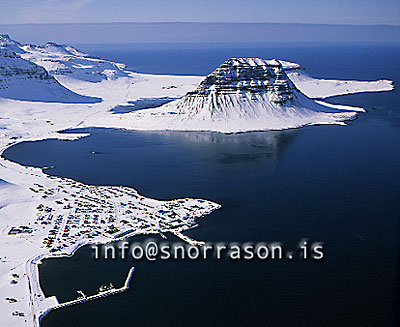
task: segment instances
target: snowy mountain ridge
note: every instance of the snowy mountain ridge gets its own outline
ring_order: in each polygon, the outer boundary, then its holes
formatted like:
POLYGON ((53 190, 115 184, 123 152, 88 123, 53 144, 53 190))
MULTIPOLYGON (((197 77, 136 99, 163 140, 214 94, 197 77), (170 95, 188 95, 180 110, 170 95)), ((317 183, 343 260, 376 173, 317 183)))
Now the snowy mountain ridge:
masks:
POLYGON ((0 47, 4 49, 5 48, 9 51, 19 54, 26 52, 22 49, 22 44, 16 41, 11 39, 9 35, 5 34, 0 34, 0 47))
POLYGON ((116 63, 89 55, 69 45, 61 45, 54 42, 49 42, 43 45, 23 44, 13 40, 7 35, 0 35, 0 46, 8 48, 18 54, 24 59, 31 61, 45 68, 52 76, 67 76, 79 80, 93 82, 98 82, 109 79, 115 79, 119 77, 125 77, 130 74, 124 70, 126 66, 120 63, 116 63))
POLYGON ((68 103, 90 103, 99 102, 100 99, 80 95, 73 92, 62 85, 42 67, 37 65, 31 61, 25 60, 18 54, 14 51, 18 47, 17 43, 5 43, 1 38, 0 47, 0 97, 18 100, 31 101, 59 102, 68 103))
POLYGON ((103 80, 112 80, 121 77, 127 77, 130 73, 124 70, 126 66, 124 64, 116 63, 91 56, 78 50, 71 46, 60 45, 51 42, 41 46, 35 45, 25 45, 21 47, 25 52, 22 57, 35 63, 45 68, 48 72, 54 76, 65 76, 84 81, 93 82, 99 82, 103 80))

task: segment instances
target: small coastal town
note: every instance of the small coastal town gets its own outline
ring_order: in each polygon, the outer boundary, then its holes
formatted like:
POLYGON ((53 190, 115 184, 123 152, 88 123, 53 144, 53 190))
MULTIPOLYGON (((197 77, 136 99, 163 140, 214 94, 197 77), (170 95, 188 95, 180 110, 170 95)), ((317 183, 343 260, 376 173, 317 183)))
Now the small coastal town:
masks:
MULTIPOLYGON (((145 197, 132 188, 121 186, 97 186, 87 185, 70 179, 46 175, 41 169, 21 166, 15 163, 1 159, 0 168, 7 180, 0 185, 0 197, 4 203, 0 205, 2 209, 2 223, 0 227, 0 245, 3 250, 0 255, 0 291, 4 296, 1 307, 0 326, 2 321, 12 322, 12 325, 20 325, 29 322, 29 326, 39 326, 42 317, 52 310, 119 293, 129 288, 129 281, 121 288, 102 288, 97 294, 81 297, 66 303, 60 303, 55 296, 46 297, 40 286, 38 266, 44 258, 70 256, 81 247, 88 244, 104 244, 121 240, 139 234, 163 234, 169 232, 189 243, 200 244, 181 232, 197 226, 196 219, 204 216, 219 208, 219 204, 207 200, 187 198, 160 201, 145 197), (20 185, 14 184, 17 179, 20 185)), ((126 278, 130 281, 133 271, 132 269, 126 278)))
MULTIPOLYGON (((145 234, 184 230, 192 228, 196 225, 194 217, 198 217, 210 213, 209 203, 204 200, 182 199, 163 202, 149 199, 141 196, 133 189, 126 187, 99 187, 87 185, 63 178, 57 188, 48 188, 36 183, 28 190, 41 196, 43 200, 36 208, 36 218, 33 224, 10 226, 8 234, 27 239, 33 238, 52 253, 62 254, 65 249, 69 250, 83 239, 92 240, 96 238, 102 238, 115 241, 137 234, 145 234)), ((219 207, 214 205, 213 210, 219 207)))

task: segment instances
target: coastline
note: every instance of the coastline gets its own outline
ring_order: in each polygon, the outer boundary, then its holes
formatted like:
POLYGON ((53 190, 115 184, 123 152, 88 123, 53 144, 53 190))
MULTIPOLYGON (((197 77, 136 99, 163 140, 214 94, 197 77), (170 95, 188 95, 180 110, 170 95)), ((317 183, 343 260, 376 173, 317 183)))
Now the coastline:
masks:
MULTIPOLYGON (((35 252, 27 258, 20 260, 20 263, 12 264, 11 271, 18 267, 20 276, 26 276, 18 281, 20 286, 29 290, 27 295, 30 299, 17 297, 19 302, 26 302, 26 309, 19 308, 18 312, 24 312, 27 318, 32 317, 32 326, 40 326, 40 322, 42 318, 59 304, 57 298, 54 296, 46 298, 40 285, 39 276, 39 264, 45 259, 49 259, 59 257, 71 257, 80 248, 86 245, 93 244, 104 244, 117 242, 125 238, 125 237, 115 239, 111 238, 102 237, 94 239, 82 239, 75 244, 62 250, 62 252, 51 253, 47 250, 38 248, 39 252, 35 252), (28 307, 30 313, 25 312, 28 307), (21 263, 24 267, 22 270, 21 263)), ((28 167, 19 165, 1 157, 0 160, 0 168, 2 171, 2 177, 9 181, 11 180, 4 173, 4 169, 13 171, 13 174, 35 175, 35 181, 40 180, 44 184, 52 179, 38 168, 28 167)), ((192 218, 198 218, 208 214, 221 207, 208 201, 212 206, 192 218)), ((30 247, 30 242, 21 239, 17 244, 21 251, 27 246, 30 247)), ((25 140, 20 141, 4 146, 0 150, 1 154, 9 147, 25 140)), ((9 286, 6 291, 2 292, 10 297, 15 298, 9 286)), ((6 224, 2 229, 2 234, 8 232, 10 224, 6 224)), ((0 214, 4 215, 4 211, 11 203, 2 207, 0 214)), ((149 234, 145 230, 139 231, 134 235, 143 234, 149 234)), ((5 250, 2 254, 8 257, 12 256, 12 252, 8 254, 5 250)), ((8 243, 6 236, 2 236, 2 242, 8 243)), ((6 313, 2 311, 2 318, 7 320, 6 313)), ((36 207, 40 200, 32 206, 36 207)), ((56 178, 56 180, 67 180, 60 178, 56 178)), ((12 183, 20 190, 20 187, 12 183)), ((153 231, 154 234, 160 231, 153 231)), ((165 201, 155 201, 160 203, 165 201)), ((8 195, 12 197, 9 191, 8 195)), ((163 229, 162 232, 167 232, 163 229)), ((11 247, 10 251, 13 251, 11 247)))
MULTIPOLYGON (((165 96, 178 97, 183 95, 202 78, 197 77, 139 74, 131 73, 130 77, 122 77, 114 81, 104 81, 95 86, 90 83, 64 79, 60 79, 66 86, 92 96, 104 95, 104 102, 97 104, 84 105, 37 103, 14 100, 1 100, 4 110, 4 117, 1 121, 5 127, 0 136, 0 156, 8 148, 22 142, 53 138, 63 140, 73 140, 91 135, 87 133, 73 134, 59 133, 63 130, 80 127, 107 127, 140 130, 154 130, 145 127, 133 126, 128 114, 115 115, 109 112, 110 108, 128 99, 133 99, 141 96, 156 97, 165 96), (179 87, 167 89, 161 88, 173 84, 179 87)), ((27 326, 40 326, 40 320, 58 304, 56 297, 46 298, 40 286, 38 266, 42 260, 62 256, 71 257, 81 247, 90 244, 104 244, 119 241, 111 238, 102 238, 92 239, 84 238, 61 252, 51 253, 38 244, 34 247, 28 238, 24 236, 13 239, 4 236, 1 249, 5 249, 3 256, 14 255, 14 245, 23 252, 29 248, 25 257, 18 255, 7 265, 0 278, 3 282, 2 288, 18 299, 18 312, 25 312, 28 307, 31 313, 25 317, 31 319, 27 326), (9 286, 10 272, 23 277, 16 277, 17 285, 9 286), (12 291, 11 287, 18 287, 17 297, 12 291), (22 294, 28 289, 28 299, 22 294)), ((5 206, 0 208, 0 215, 6 215, 0 230, 5 235, 12 225, 32 223, 37 214, 35 208, 44 201, 41 197, 28 191, 36 182, 50 189, 60 189, 64 182, 79 184, 79 187, 90 189, 90 186, 63 178, 51 177, 38 168, 23 166, 0 157, 0 176, 9 184, 4 187, 13 189, 8 192, 5 206), (15 221, 14 215, 20 212, 27 213, 20 221, 15 221), (14 196, 18 201, 12 200, 14 196)), ((202 212, 193 214, 193 219, 209 214, 221 206, 210 201, 203 200, 209 206, 202 212)), ((0 308, 4 322, 8 322, 13 308, 4 311, 0 308)), ((141 201, 150 201, 155 206, 169 201, 159 201, 141 197, 141 201)), ((319 125, 319 122, 294 126, 290 126, 276 129, 295 128, 310 125, 319 125)), ((239 130, 223 130, 216 128, 218 132, 232 133, 239 130)), ((347 107, 355 112, 364 110, 361 108, 347 107)), ((344 121, 335 121, 331 124, 345 125, 344 121)), ((54 193, 54 200, 60 200, 59 193, 54 193)), ((348 119, 354 119, 355 114, 351 114, 348 119)), ((156 232, 165 232, 164 228, 156 232)), ((139 230, 138 234, 147 233, 139 230)), ((200 129, 209 131, 215 129, 200 129)), ((169 130, 163 128, 155 130, 169 130)))

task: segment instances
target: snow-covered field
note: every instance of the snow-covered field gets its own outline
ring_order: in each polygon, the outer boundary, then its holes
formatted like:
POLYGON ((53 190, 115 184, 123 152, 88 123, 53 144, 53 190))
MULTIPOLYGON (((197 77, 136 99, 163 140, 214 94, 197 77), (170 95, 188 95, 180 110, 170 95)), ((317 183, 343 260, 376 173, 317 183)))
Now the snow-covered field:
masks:
MULTIPOLYGON (((371 91, 387 91, 393 88, 391 81, 344 81, 313 79, 304 73, 296 64, 284 62, 267 64, 255 60, 257 66, 251 67, 252 60, 239 60, 242 69, 261 68, 276 77, 260 84, 258 80, 233 81, 222 94, 215 91, 220 72, 228 71, 235 76, 236 62, 232 61, 212 75, 209 83, 199 76, 175 76, 142 74, 126 71, 124 65, 92 57, 71 47, 49 44, 42 46, 22 45, 4 36, 0 36, 0 51, 6 56, 0 57, 0 154, 7 148, 21 141, 55 138, 70 140, 87 135, 59 134, 60 130, 78 127, 106 127, 147 130, 210 130, 230 132, 289 128, 315 124, 344 124, 345 120, 352 119, 362 108, 338 106, 310 98, 322 98, 332 95, 371 91), (119 114, 109 111, 117 105, 126 105, 135 100, 148 98, 179 98, 158 108, 119 114), (18 63, 25 67, 18 71, 18 63)), ((184 199, 168 201, 158 201, 143 197, 131 188, 94 187, 67 179, 50 177, 37 168, 26 167, 0 157, 0 326, 37 326, 42 314, 58 303, 56 298, 45 298, 39 284, 37 267, 41 259, 52 256, 70 255, 83 244, 114 241, 125 235, 186 230, 195 226, 195 220, 219 208, 219 204, 199 199, 184 199)))
POLYGON ((310 98, 325 98, 333 96, 348 94, 367 92, 389 91, 393 90, 393 86, 392 81, 383 79, 374 81, 343 80, 318 79, 309 76, 299 64, 284 61, 280 61, 287 74, 296 86, 301 90, 303 94, 310 98))

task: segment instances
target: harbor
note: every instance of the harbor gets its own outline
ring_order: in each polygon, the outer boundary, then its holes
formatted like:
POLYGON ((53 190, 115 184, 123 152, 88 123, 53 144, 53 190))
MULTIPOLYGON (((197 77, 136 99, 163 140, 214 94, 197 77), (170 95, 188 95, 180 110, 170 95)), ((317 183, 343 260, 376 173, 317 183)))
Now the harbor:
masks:
POLYGON ((131 267, 126 278, 125 282, 122 287, 116 288, 111 284, 107 287, 101 286, 98 293, 93 295, 87 296, 81 291, 77 291, 81 296, 74 300, 58 304, 49 310, 54 310, 74 305, 79 304, 98 299, 112 295, 118 294, 124 292, 128 290, 136 267, 131 267))

